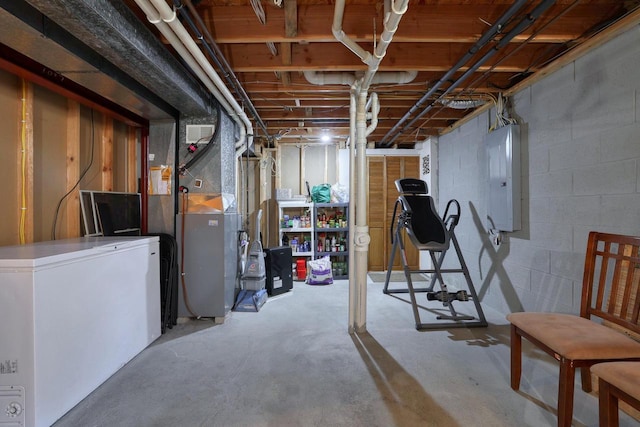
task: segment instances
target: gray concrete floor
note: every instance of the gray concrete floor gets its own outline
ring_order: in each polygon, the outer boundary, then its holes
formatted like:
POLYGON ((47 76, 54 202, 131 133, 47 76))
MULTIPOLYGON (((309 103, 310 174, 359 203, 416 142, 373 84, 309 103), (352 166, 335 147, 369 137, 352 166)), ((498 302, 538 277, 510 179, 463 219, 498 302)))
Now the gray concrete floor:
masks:
MULTIPOLYGON (((557 364, 545 354, 525 343, 521 392, 513 392, 509 385, 509 327, 503 315, 484 306, 490 325, 486 328, 416 331, 408 296, 395 297, 382 294, 383 283, 368 284, 367 333, 353 335, 347 334, 348 281, 337 281, 332 285, 312 286, 296 281, 293 291, 271 298, 259 313, 231 313, 222 325, 216 325, 210 320, 187 320, 175 326, 115 374, 56 423, 54 427, 101 426, 405 426, 551 426, 556 425, 557 364)), ((581 391, 576 380, 574 426, 598 426, 597 398, 581 391)), ((473 302, 457 304, 459 312, 474 314, 473 302)), ((621 426, 638 426, 637 422, 622 414, 621 426)), ((435 320, 432 311, 422 310, 423 321, 435 320)), ((430 308, 439 308, 421 295, 421 304, 430 308)))

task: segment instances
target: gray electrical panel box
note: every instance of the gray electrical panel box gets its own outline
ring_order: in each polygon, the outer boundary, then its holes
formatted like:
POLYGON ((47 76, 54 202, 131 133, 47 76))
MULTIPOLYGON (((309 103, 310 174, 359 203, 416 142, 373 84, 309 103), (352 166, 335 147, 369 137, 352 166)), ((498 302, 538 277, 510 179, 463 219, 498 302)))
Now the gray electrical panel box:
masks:
POLYGON ((497 129, 485 136, 485 144, 487 148, 489 186, 487 203, 488 225, 489 229, 512 232, 521 229, 521 182, 520 159, 520 127, 516 125, 508 125, 497 129))

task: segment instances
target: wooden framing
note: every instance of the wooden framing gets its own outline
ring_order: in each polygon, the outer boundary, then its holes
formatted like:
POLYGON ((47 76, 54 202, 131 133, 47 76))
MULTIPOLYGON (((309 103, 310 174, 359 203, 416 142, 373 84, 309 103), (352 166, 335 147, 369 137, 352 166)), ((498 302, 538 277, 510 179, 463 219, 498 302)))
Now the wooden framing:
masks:
POLYGON ((103 115, 101 135, 101 149, 102 153, 101 158, 102 162, 101 175, 101 189, 104 191, 113 191, 113 124, 113 120, 110 116, 103 115))
POLYGON ((126 182, 126 192, 138 192, 137 171, 137 133, 136 128, 129 126, 127 129, 127 153, 126 182))
POLYGON ((30 243, 34 241, 34 219, 33 196, 34 192, 33 183, 34 168, 33 161, 33 145, 34 141, 33 132, 33 109, 34 101, 33 86, 25 80, 21 78, 21 93, 22 113, 19 118, 20 122, 20 143, 17 151, 18 157, 18 178, 17 182, 21 184, 17 194, 18 201, 17 205, 20 209, 19 240, 21 244, 30 243))
POLYGON ((63 238, 78 237, 80 234, 80 217, 79 186, 76 186, 80 177, 80 105, 75 101, 69 99, 66 125, 67 140, 66 145, 67 154, 66 157, 66 192, 73 191, 66 199, 65 223, 61 230, 59 237, 63 238))

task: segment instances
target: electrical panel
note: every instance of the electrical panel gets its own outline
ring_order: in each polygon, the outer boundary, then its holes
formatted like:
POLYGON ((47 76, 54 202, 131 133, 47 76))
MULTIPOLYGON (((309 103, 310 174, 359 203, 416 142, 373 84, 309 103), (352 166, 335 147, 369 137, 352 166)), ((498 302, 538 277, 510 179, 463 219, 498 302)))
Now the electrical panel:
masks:
POLYGON ((484 139, 487 151, 488 165, 488 197, 487 204, 488 226, 490 230, 511 232, 521 229, 521 185, 520 150, 520 127, 516 125, 508 125, 491 131, 484 139))

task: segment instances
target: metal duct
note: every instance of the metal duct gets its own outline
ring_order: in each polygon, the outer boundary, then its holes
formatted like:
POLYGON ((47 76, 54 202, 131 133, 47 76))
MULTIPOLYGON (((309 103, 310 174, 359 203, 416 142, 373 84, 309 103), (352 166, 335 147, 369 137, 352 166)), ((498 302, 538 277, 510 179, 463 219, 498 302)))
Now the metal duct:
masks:
POLYGON ((196 36, 202 43, 204 47, 216 65, 222 72, 223 76, 229 85, 241 99, 245 106, 248 108, 257 124, 263 131, 268 140, 269 138, 268 131, 264 122, 255 108, 251 100, 226 59, 213 39, 206 26, 189 0, 184 3, 180 0, 173 0, 180 14, 194 32, 196 36), (188 11, 182 6, 186 4, 188 11))
POLYGON ((253 126, 246 115, 229 90, 224 84, 195 41, 177 18, 175 11, 170 8, 164 0, 134 0, 145 13, 150 22, 154 24, 170 42, 173 47, 177 50, 181 58, 187 62, 198 76, 200 80, 213 94, 234 121, 238 124, 240 131, 240 136, 235 145, 237 154, 241 153, 246 137, 250 139, 250 145, 253 139, 253 126))
MULTIPOLYGON (((212 114, 215 102, 211 96, 177 59, 170 54, 165 47, 138 19, 120 0, 94 0, 90 2, 81 0, 27 0, 30 4, 45 16, 38 29, 44 36, 49 37, 50 25, 46 24, 49 19, 71 34, 94 52, 93 54, 84 54, 81 59, 93 65, 100 71, 104 68, 106 77, 118 79, 118 75, 112 75, 112 69, 119 69, 157 96, 185 115, 200 116, 207 116, 212 114), (107 61, 114 66, 107 68, 107 61)), ((59 45, 77 55, 77 43, 54 34, 59 45)), ((0 0, 0 6, 8 10, 21 4, 26 5, 23 0, 0 0)), ((50 58, 33 58, 46 65, 50 58)), ((67 70, 70 79, 83 77, 73 75, 73 70, 67 70)), ((88 87, 100 94, 100 87, 88 87)), ((50 56, 58 55, 57 51, 51 51, 50 56)), ((62 66, 61 73, 66 75, 62 66)))

